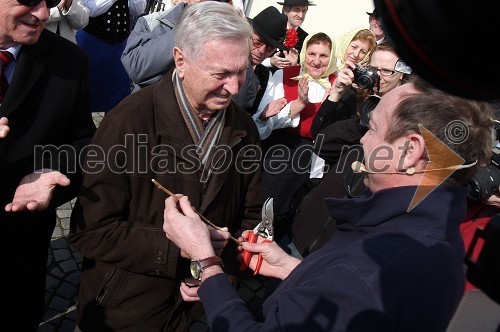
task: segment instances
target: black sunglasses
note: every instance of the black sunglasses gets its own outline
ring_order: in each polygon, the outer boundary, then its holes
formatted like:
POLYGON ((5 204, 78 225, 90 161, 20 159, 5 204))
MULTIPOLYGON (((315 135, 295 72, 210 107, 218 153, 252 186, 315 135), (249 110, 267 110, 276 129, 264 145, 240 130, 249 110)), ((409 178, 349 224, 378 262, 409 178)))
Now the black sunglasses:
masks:
MULTIPOLYGON (((17 0, 17 2, 25 6, 30 7, 35 7, 39 5, 43 0, 17 0)), ((61 0, 45 0, 47 9, 48 8, 52 8, 55 7, 59 4, 61 0)))

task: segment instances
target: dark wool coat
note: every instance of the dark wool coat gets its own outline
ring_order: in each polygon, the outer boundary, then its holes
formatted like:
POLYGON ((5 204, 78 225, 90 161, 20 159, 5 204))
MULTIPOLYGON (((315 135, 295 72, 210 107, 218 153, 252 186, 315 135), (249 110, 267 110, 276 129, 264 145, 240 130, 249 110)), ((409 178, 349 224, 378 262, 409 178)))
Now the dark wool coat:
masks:
MULTIPOLYGON (((184 313, 192 307, 193 303, 182 303, 179 294, 179 282, 189 274, 188 260, 180 257, 179 249, 167 238, 162 230, 165 194, 152 183, 153 178, 172 192, 187 195, 193 207, 215 224, 228 227, 234 236, 242 229, 252 229, 260 220, 262 201, 259 157, 250 156, 249 162, 243 162, 241 156, 245 148, 259 146, 259 136, 254 122, 242 108, 231 102, 226 111, 225 123, 218 148, 224 148, 225 154, 215 157, 216 169, 207 182, 201 181, 194 151, 185 148, 192 146, 193 142, 179 109, 173 87, 171 70, 157 83, 132 94, 105 116, 92 143, 96 146, 96 155, 87 157, 88 170, 84 176, 83 190, 71 218, 70 242, 84 257, 78 308, 78 325, 84 331, 96 331, 108 328, 123 331, 160 331, 167 322, 170 329, 186 327, 176 327, 184 313)), ((233 273, 236 269, 236 247, 229 245, 224 249, 223 257, 226 270, 233 273)))

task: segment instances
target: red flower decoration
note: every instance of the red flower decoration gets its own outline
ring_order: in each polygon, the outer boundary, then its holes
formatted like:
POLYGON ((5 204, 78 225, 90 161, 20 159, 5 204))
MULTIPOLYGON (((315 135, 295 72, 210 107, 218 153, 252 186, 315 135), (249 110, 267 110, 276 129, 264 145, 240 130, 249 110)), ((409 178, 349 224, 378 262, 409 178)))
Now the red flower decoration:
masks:
POLYGON ((284 43, 282 44, 286 47, 291 48, 295 48, 295 47, 297 44, 299 39, 298 34, 296 30, 292 28, 291 28, 287 30, 284 43))

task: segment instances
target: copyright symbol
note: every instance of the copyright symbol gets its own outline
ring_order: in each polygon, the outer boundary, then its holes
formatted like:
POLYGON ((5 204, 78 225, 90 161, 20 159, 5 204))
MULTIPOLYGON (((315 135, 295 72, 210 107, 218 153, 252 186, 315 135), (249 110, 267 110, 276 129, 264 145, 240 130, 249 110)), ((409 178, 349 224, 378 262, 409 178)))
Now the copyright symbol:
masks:
POLYGON ((469 129, 467 125, 467 124, 462 121, 458 120, 453 120, 446 125, 445 132, 446 138, 448 139, 451 144, 459 144, 465 142, 469 136, 469 129))

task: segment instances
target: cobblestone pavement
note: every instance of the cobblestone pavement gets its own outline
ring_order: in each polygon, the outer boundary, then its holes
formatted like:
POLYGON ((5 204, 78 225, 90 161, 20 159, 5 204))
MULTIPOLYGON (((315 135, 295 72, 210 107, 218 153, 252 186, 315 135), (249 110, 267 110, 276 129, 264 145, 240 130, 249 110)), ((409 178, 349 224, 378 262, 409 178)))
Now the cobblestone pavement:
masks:
MULTIPOLYGON (((48 255, 48 270, 46 288, 46 310, 44 318, 38 330, 40 332, 70 332, 74 331, 75 325, 75 313, 80 276, 80 266, 82 259, 82 255, 70 247, 66 238, 69 232, 70 220, 71 212, 76 199, 66 203, 57 209, 57 220, 48 255)), ((260 306, 265 289, 265 282, 263 278, 257 279, 251 278, 241 280, 241 286, 239 290, 239 295, 248 303, 250 308, 254 311, 260 306)), ((201 320, 191 327, 190 332, 194 332, 209 331, 205 321, 201 320)), ((104 113, 93 113, 94 122, 98 125, 102 119, 104 113)))

